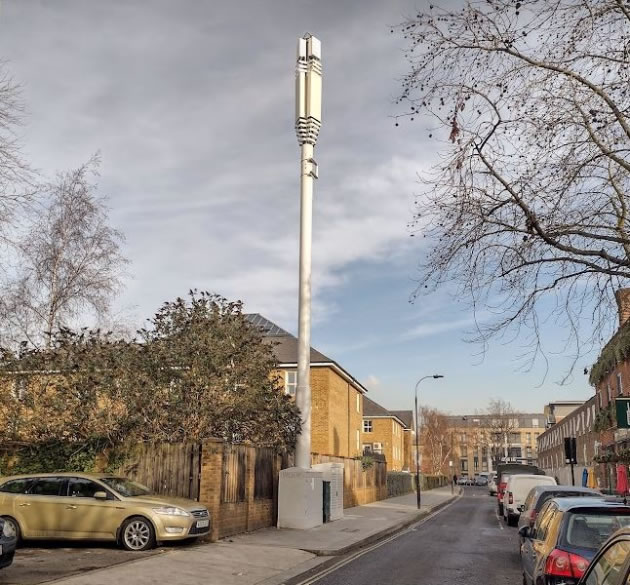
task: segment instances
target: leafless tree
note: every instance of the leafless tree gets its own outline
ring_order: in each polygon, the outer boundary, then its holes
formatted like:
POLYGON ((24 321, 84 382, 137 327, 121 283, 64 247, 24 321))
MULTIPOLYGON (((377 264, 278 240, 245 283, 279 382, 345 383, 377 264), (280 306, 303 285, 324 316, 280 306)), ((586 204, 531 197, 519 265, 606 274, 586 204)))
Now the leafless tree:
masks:
POLYGON ((449 474, 448 460, 453 450, 454 438, 454 430, 449 424, 448 418, 444 414, 437 410, 426 407, 422 407, 420 413, 420 419, 421 423, 419 440, 420 439, 423 458, 423 469, 429 473, 436 475, 440 474, 445 475, 449 474))
POLYGON ((121 284, 122 271, 126 263, 120 249, 123 235, 109 225, 107 209, 103 200, 94 195, 95 187, 90 181, 98 166, 98 158, 94 159, 74 170, 59 174, 56 180, 44 187, 45 205, 38 209, 26 234, 19 245, 19 269, 4 296, 5 309, 10 318, 11 332, 14 340, 25 340, 37 346, 49 344, 54 331, 87 312, 100 317, 107 313, 111 301, 121 284))
POLYGON ((479 324, 476 338, 484 343, 497 334, 524 334, 528 341, 527 364, 547 355, 539 334, 546 319, 555 320, 567 329, 565 353, 573 358, 573 365, 610 328, 613 290, 630 282, 630 35, 630 6, 622 0, 468 0, 455 8, 434 7, 407 20, 399 27, 408 43, 409 72, 404 79, 397 124, 429 115, 432 124, 429 136, 441 139, 441 162, 432 175, 424 178, 427 192, 419 196, 413 227, 430 240, 431 250, 422 265, 423 283, 430 289, 451 282, 470 299, 475 310, 483 309, 485 322, 479 324))
POLYGON ((12 241, 11 235, 16 219, 16 215, 31 203, 35 193, 33 188, 34 174, 22 155, 18 134, 18 130, 23 122, 24 109, 21 99, 20 87, 13 81, 4 63, 0 62, 0 243, 5 244, 12 241))
POLYGON ((515 411, 510 403, 502 399, 491 399, 487 410, 488 414, 487 440, 490 451, 496 462, 500 461, 502 457, 507 458, 509 454, 509 450, 512 444, 512 434, 519 429, 519 422, 518 415, 515 411))

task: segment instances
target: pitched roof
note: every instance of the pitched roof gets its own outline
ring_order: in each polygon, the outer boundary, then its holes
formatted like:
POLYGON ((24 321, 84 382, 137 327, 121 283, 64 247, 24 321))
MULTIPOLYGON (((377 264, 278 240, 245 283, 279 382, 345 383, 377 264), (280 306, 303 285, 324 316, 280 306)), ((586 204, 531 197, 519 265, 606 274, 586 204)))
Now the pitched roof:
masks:
POLYGON ((292 335, 274 323, 268 320, 258 313, 246 314, 245 317, 251 324, 260 329, 265 337, 287 336, 292 335))
POLYGON ((413 429, 413 410, 395 410, 390 412, 402 421, 407 429, 413 429))
MULTIPOLYGON (((274 353, 278 361, 278 365, 283 366, 293 365, 297 364, 298 358, 298 338, 262 316, 259 314, 246 314, 245 316, 251 324, 259 328, 266 342, 273 345, 274 353)), ((324 364, 329 365, 336 369, 343 377, 357 388, 363 394, 367 393, 367 389, 361 384, 348 372, 335 361, 312 347, 310 348, 310 360, 312 365, 324 364)))
POLYGON ((409 428, 404 419, 399 416, 399 413, 407 413, 412 418, 412 411, 389 411, 374 401, 364 396, 363 401, 363 417, 388 417, 396 419, 406 428, 409 428))

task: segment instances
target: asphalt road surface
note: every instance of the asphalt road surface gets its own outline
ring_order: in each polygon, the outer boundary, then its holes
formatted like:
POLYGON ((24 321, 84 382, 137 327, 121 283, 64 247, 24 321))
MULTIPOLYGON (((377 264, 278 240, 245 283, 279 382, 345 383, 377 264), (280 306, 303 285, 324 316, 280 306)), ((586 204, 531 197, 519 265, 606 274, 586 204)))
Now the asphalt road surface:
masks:
POLYGON ((357 558, 346 565, 316 581, 316 585, 522 585, 517 532, 515 528, 508 527, 496 516, 496 498, 488 495, 487 488, 466 487, 462 498, 413 530, 357 558))

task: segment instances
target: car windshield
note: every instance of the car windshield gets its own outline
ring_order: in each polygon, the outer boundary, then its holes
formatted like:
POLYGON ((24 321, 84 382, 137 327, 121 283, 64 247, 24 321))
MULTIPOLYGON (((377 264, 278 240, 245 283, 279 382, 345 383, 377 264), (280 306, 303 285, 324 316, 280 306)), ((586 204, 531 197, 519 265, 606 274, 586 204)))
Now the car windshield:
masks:
POLYGON ((615 532, 621 528, 630 526, 630 512, 625 512, 621 513, 616 511, 604 512, 591 511, 584 513, 569 513, 567 528, 565 532, 565 544, 579 548, 590 549, 596 551, 615 532))
POLYGON ((126 478, 116 477, 109 477, 105 478, 102 478, 101 481, 124 497, 133 497, 147 495, 153 493, 147 487, 126 478))

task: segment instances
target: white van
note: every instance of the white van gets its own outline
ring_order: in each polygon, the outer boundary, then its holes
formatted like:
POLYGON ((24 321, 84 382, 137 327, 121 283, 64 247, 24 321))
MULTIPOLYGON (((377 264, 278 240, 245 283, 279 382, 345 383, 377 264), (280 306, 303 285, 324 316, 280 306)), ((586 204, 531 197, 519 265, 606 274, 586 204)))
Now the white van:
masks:
POLYGON ((520 474, 510 476, 507 482, 504 499, 503 513, 505 521, 511 526, 516 526, 521 512, 527 497, 532 488, 541 485, 557 485, 555 479, 549 476, 539 475, 520 474))

